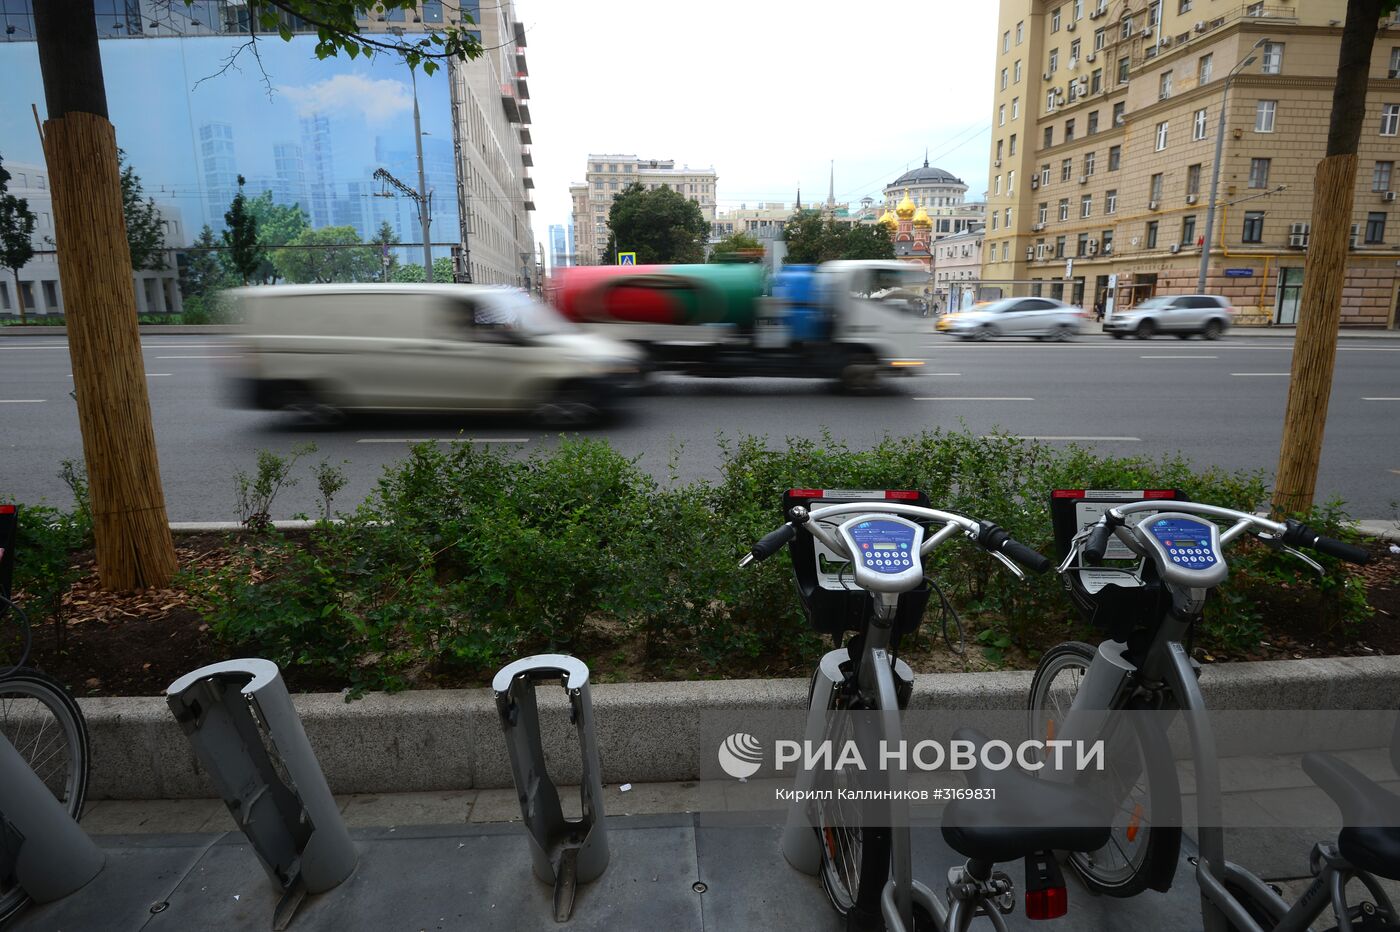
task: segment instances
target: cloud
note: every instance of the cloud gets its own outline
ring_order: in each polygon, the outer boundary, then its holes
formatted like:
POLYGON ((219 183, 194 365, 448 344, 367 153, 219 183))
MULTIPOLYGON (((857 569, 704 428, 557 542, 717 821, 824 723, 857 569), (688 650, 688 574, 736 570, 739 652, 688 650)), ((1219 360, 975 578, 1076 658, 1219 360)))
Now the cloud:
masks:
POLYGON ((412 111, 412 94, 407 84, 395 80, 371 79, 357 74, 341 74, 309 85, 279 87, 296 108, 300 117, 316 113, 349 113, 362 115, 369 123, 383 123, 412 111))

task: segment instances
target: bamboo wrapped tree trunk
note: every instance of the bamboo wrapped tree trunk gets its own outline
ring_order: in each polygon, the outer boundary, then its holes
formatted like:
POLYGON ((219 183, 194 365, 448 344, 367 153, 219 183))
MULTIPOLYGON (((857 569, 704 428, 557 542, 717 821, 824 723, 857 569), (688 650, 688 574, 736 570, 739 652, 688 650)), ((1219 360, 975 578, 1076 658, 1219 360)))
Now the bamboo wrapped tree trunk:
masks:
POLYGON ((44 151, 50 178, 57 248, 78 414, 89 479, 97 562, 103 588, 166 587, 177 567, 162 490, 137 321, 135 294, 121 198, 115 131, 107 116, 92 0, 48 0, 35 6, 36 26, 49 118, 44 124, 44 151))
POLYGON ((1364 120, 1371 58, 1381 14, 1396 8, 1398 0, 1349 0, 1341 41, 1325 158, 1317 165, 1309 240, 1273 505, 1275 513, 1305 512, 1313 503, 1334 368, 1348 250, 1359 141, 1364 120))

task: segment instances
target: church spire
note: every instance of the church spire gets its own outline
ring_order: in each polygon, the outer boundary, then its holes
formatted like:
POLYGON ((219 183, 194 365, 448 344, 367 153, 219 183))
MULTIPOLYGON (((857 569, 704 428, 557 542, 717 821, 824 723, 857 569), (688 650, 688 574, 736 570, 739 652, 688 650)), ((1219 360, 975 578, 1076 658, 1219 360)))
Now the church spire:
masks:
POLYGON ((800 184, 799 182, 797 189, 795 211, 796 212, 800 213, 802 209, 801 201, 800 188, 800 184))
POLYGON ((834 159, 830 164, 830 181, 829 192, 827 202, 827 207, 833 210, 835 205, 834 192, 834 159))
POLYGON ((925 157, 923 167, 928 169, 929 165, 928 152, 928 148, 926 147, 925 157))

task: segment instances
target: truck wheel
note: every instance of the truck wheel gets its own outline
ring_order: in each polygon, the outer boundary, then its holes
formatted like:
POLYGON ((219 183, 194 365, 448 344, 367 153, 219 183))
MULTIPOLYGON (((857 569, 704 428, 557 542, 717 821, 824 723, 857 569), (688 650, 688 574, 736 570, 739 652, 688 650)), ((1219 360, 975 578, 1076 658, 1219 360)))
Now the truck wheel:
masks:
POLYGON ((867 353, 850 357, 841 371, 839 378, 840 389, 852 394, 871 394, 880 388, 880 376, 878 360, 867 353))
POLYGON ((534 413, 535 419, 544 426, 552 428, 574 428, 590 426, 601 420, 602 414, 594 394, 578 386, 565 385, 558 388, 550 398, 536 407, 534 413))
POLYGON ((294 384, 286 385, 282 395, 280 409, 291 414, 303 422, 306 426, 327 429, 342 425, 347 419, 345 412, 329 402, 321 391, 311 384, 294 384))

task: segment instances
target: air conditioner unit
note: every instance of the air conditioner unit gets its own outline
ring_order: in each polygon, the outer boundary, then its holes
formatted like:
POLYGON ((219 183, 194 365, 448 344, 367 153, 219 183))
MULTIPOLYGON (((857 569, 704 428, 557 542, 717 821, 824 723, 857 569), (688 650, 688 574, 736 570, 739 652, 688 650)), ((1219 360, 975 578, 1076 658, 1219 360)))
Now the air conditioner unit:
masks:
POLYGON ((1148 202, 1148 209, 1154 211, 1159 209, 1159 202, 1154 200, 1148 202))
POLYGON ((1002 164, 1002 160, 997 158, 994 162, 994 168, 1001 168, 1002 164))
POLYGON ((1088 239, 1086 246, 1086 253, 1091 256, 1097 254, 1098 248, 1097 240, 1093 239, 1088 239))
POLYGON ((1031 226, 1032 232, 1040 232, 1044 230, 1046 224, 1040 223, 1036 223, 1031 226))
POLYGON ((1197 33, 1204 33, 1208 28, 1205 21, 1197 21, 1194 26, 1194 31, 1197 33))
POLYGON ((1112 253, 1113 243, 1110 241, 1105 243, 1102 251, 1104 255, 1108 255, 1112 253))
POLYGON ((1186 197, 1186 202, 1188 205, 1192 205, 1197 204, 1198 196, 1194 194, 1188 194, 1186 197))
POLYGON ((1092 20, 1096 20, 1104 15, 1104 11, 1099 10, 1095 10, 1090 12, 1089 17, 1092 20))
POLYGON ((1125 117, 1123 114, 1119 114, 1114 117, 1114 125, 1119 126, 1123 125, 1125 121, 1125 117))
POLYGON ((1175 254, 1179 252, 1181 248, 1180 244, 1174 244, 1176 243, 1170 245, 1169 249, 1170 253, 1175 254))
POLYGON ((1026 248, 1026 260, 1029 261, 1033 260, 1035 254, 1035 250, 1034 246, 1028 245, 1026 248))
POLYGON ((1081 77, 1077 79, 1078 91, 1081 96, 1087 94, 1088 85, 1088 81, 1087 77, 1081 77))
POLYGON ((1307 248, 1309 240, 1310 223, 1291 223, 1289 235, 1289 246, 1293 248, 1307 248))
POLYGON ((1139 34, 1140 38, 1150 38, 1153 34, 1153 29, 1150 25, 1141 30, 1139 34))
POLYGON ((1052 77, 1052 72, 1045 72, 1041 78, 1045 81, 1049 81, 1052 77))
POLYGON ((1030 180, 1030 186, 1032 190, 1038 189, 1039 185, 1039 179, 1033 176, 1030 180))
POLYGON ((1387 202, 1392 202, 1396 200, 1396 193, 1393 191, 1387 191, 1382 194, 1382 199, 1387 202))
POLYGON ((1076 70, 1079 66, 1079 62, 1077 58, 1072 58, 1068 60, 1067 68, 1071 71, 1076 70))
POLYGON ((1163 47, 1169 47, 1172 43, 1172 38, 1169 36, 1162 36, 1158 44, 1163 47))
POLYGON ((1066 29, 1067 32, 1074 32, 1076 28, 1076 23, 1072 21, 1067 24, 1066 29))
POLYGON ((1088 183, 1089 177, 1086 175, 1082 175, 1078 177, 1078 182, 1080 185, 1084 185, 1088 183))
POLYGON ((1086 55, 1086 60, 1088 63, 1092 63, 1096 61, 1096 53, 1091 52, 1086 55))

